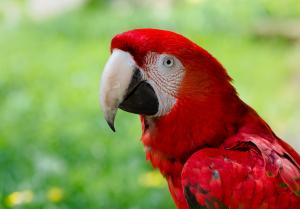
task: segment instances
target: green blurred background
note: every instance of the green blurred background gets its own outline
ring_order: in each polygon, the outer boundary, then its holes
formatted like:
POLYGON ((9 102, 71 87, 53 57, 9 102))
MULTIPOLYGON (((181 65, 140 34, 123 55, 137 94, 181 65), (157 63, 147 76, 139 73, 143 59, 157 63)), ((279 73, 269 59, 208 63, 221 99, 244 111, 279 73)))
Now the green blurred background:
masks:
POLYGON ((162 209, 175 208, 166 185, 158 172, 153 172, 151 166, 145 160, 143 149, 139 139, 141 134, 139 120, 137 116, 122 112, 118 113, 116 123, 117 133, 112 133, 105 122, 98 104, 98 96, 99 80, 103 66, 109 55, 110 40, 115 34, 134 28, 154 27, 175 31, 186 36, 205 48, 221 61, 228 70, 241 97, 258 111, 280 137, 285 139, 300 152, 300 93, 300 0, 220 0, 216 1, 202 0, 126 0, 103 1, 89 0, 0 0, 0 197, 0 209, 8 208, 57 209, 97 208, 104 209, 162 209))

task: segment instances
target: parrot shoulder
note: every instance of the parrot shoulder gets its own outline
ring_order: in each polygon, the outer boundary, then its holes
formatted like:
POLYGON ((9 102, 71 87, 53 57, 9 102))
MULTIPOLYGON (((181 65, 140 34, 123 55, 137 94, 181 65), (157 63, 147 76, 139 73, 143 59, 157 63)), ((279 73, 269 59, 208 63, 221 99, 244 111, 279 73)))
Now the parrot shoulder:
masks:
POLYGON ((225 149, 234 150, 254 150, 263 158, 265 172, 267 176, 274 177, 280 176, 283 181, 296 195, 300 196, 300 156, 285 142, 274 135, 270 137, 263 137, 258 135, 248 134, 242 134, 237 137, 232 137, 231 139, 227 140, 224 146, 225 149))
POLYGON ((191 156, 185 164, 182 173, 182 185, 186 200, 190 209, 211 208, 246 208, 251 205, 256 208, 273 205, 273 208, 290 208, 294 205, 296 206, 300 204, 300 174, 299 165, 293 153, 289 150, 282 146, 280 141, 267 139, 252 135, 245 135, 237 139, 228 140, 224 145, 219 148, 205 148, 198 151, 191 156))

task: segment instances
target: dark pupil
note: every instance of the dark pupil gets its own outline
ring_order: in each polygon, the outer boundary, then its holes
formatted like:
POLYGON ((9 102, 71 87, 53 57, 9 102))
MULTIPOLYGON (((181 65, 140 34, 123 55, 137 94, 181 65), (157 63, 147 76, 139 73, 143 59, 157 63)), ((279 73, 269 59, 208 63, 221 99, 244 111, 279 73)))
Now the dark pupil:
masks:
POLYGON ((166 62, 168 66, 169 65, 171 64, 171 60, 167 60, 166 62))

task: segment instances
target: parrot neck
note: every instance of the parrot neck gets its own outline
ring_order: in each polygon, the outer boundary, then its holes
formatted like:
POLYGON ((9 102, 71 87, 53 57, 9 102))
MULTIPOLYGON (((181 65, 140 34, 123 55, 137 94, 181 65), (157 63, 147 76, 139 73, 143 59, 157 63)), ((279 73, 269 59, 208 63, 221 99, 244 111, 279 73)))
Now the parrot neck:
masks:
POLYGON ((256 112, 243 102, 242 102, 236 94, 226 95, 223 99, 217 98, 211 98, 209 103, 195 100, 183 99, 177 103, 169 114, 165 116, 157 118, 141 116, 142 128, 142 141, 144 145, 147 159, 152 162, 153 167, 159 168, 164 176, 180 175, 182 167, 188 158, 196 151, 208 147, 219 147, 229 138, 237 134, 239 130, 248 124, 257 124, 254 126, 263 127, 257 130, 268 129, 266 124, 256 113, 256 112), (223 104, 219 102, 224 101, 223 104))

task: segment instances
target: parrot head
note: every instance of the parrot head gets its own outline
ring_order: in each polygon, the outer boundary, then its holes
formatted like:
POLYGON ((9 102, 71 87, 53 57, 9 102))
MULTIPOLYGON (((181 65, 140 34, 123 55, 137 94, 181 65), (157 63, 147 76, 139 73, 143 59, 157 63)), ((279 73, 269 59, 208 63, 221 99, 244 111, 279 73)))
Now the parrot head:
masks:
POLYGON ((223 68, 209 53, 181 35, 168 31, 153 29, 136 29, 115 36, 111 43, 111 55, 105 66, 102 77, 101 84, 100 101, 104 112, 105 118, 112 129, 114 130, 114 119, 118 108, 133 113, 155 117, 160 117, 166 115, 171 112, 178 100, 183 99, 191 101, 201 99, 205 100, 205 97, 209 96, 213 97, 217 93, 221 91, 232 90, 228 84, 230 79, 223 68))
POLYGON ((214 137, 212 133, 220 133, 228 127, 223 126, 233 117, 230 111, 238 98, 235 90, 230 83, 231 79, 220 63, 205 50, 183 36, 173 32, 156 29, 136 29, 116 35, 111 41, 111 54, 104 68, 100 88, 100 101, 105 118, 112 130, 115 131, 114 120, 118 109, 141 115, 144 138, 147 145, 147 131, 151 132, 149 138, 164 133, 164 143, 171 137, 170 142, 175 146, 174 137, 183 141, 187 138, 192 138, 192 134, 198 135, 196 141, 191 141, 185 146, 190 150, 201 144, 207 144, 210 139, 214 137), (200 132, 203 137, 199 137, 200 132))

